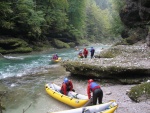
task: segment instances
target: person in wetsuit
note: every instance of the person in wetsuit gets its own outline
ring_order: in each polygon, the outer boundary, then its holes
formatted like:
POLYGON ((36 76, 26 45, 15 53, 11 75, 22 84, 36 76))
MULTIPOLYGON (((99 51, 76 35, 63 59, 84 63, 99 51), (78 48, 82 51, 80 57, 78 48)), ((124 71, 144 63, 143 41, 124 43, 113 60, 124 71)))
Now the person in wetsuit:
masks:
POLYGON ((91 96, 91 91, 93 94, 93 98, 92 96, 93 100, 93 105, 96 105, 97 104, 97 99, 98 101, 98 103, 101 104, 102 104, 103 92, 100 86, 101 85, 98 85, 95 81, 94 83, 93 79, 89 79, 88 81, 87 90, 88 97, 90 100, 91 96))
POLYGON ((75 91, 73 88, 73 86, 72 81, 67 78, 65 78, 63 84, 62 82, 61 91, 60 92, 65 95, 67 95, 68 91, 75 91))
POLYGON ((93 58, 95 51, 95 50, 92 46, 90 51, 91 53, 91 60, 93 58))
POLYGON ((84 58, 87 58, 88 54, 88 51, 85 47, 83 51, 84 58))

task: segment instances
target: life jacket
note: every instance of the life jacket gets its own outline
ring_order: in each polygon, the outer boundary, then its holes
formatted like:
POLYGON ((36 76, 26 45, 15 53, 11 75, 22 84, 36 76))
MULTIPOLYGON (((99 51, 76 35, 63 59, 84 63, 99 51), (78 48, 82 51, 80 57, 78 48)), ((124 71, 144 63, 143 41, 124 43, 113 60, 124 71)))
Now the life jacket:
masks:
POLYGON ((58 59, 58 58, 55 54, 53 57, 54 60, 58 59))
POLYGON ((90 52, 93 53, 95 52, 95 49, 92 48, 90 52))
POLYGON ((85 48, 83 54, 86 55, 88 55, 88 50, 86 49, 85 48))
POLYGON ((96 89, 100 89, 100 87, 96 82, 92 82, 91 84, 90 82, 90 89, 92 92, 96 89))
POLYGON ((71 81, 69 80, 68 84, 67 84, 63 82, 62 84, 61 91, 64 92, 62 93, 66 95, 67 91, 69 91, 73 89, 73 86, 71 81))

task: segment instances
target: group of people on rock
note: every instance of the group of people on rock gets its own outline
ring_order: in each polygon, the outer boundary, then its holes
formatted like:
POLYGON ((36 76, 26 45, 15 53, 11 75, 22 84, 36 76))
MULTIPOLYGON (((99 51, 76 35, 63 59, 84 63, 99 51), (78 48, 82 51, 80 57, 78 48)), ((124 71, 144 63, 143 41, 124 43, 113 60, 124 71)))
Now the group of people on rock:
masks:
MULTIPOLYGON (((94 106, 95 105, 97 104, 97 99, 98 101, 98 103, 101 104, 102 104, 103 92, 99 84, 96 83, 93 79, 89 79, 88 81, 87 90, 88 99, 91 99, 92 97, 92 102, 94 106), (92 92, 92 96, 91 95, 92 92)), ((72 81, 67 78, 65 78, 62 84, 60 92, 65 95, 68 95, 66 94, 70 91, 76 91, 73 89, 73 85, 72 81)))
MULTIPOLYGON (((83 51, 81 50, 79 51, 78 56, 80 58, 87 58, 87 57, 89 53, 89 52, 85 47, 83 51)), ((91 55, 90 53, 91 60, 94 56, 95 50, 92 46, 91 48, 90 51, 91 55)), ((58 58, 57 52, 56 54, 53 54, 52 58, 53 60, 57 60, 58 58)), ((77 48, 77 50, 78 50, 78 49, 77 48)))
MULTIPOLYGON (((89 52, 88 51, 85 47, 82 53, 82 50, 80 50, 78 54, 79 58, 87 58, 89 52)), ((94 56, 95 50, 92 46, 90 50, 91 56, 90 54, 91 60, 94 56)))

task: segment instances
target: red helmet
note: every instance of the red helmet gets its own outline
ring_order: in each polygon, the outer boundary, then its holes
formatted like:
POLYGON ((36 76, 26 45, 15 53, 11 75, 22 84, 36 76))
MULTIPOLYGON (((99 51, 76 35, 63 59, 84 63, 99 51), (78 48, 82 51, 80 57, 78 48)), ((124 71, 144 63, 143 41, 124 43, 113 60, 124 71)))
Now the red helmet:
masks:
POLYGON ((88 82, 89 83, 93 82, 93 79, 89 79, 88 82))

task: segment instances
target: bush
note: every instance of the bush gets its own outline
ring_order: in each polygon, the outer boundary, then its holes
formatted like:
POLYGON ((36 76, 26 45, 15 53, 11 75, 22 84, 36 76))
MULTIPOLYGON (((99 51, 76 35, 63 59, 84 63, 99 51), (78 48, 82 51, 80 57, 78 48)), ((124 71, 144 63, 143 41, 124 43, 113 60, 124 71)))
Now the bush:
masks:
POLYGON ((121 54, 120 50, 113 48, 115 49, 109 49, 105 51, 102 51, 100 54, 100 58, 113 58, 117 56, 119 54, 121 54))
POLYGON ((0 53, 6 54, 9 53, 23 53, 32 52, 32 48, 30 48, 28 44, 26 44, 28 43, 24 41, 24 40, 16 38, 8 38, 4 39, 1 39, 0 42, 0 53))
POLYGON ((148 83, 145 83, 132 87, 131 90, 128 95, 130 99, 131 98, 133 101, 138 102, 145 100, 150 99, 150 82, 146 82, 148 83))
POLYGON ((55 38, 52 42, 52 43, 55 47, 60 49, 63 48, 70 48, 70 46, 66 43, 56 39, 55 38))

